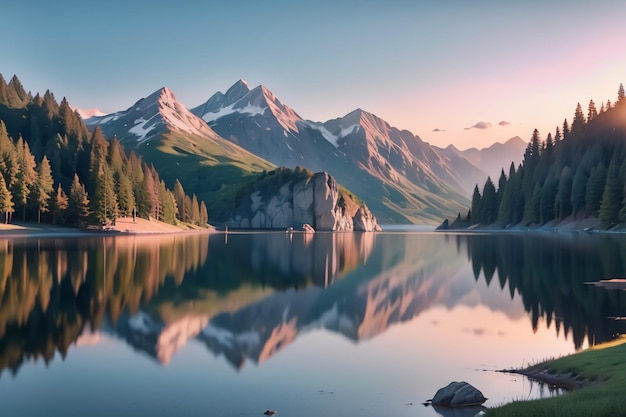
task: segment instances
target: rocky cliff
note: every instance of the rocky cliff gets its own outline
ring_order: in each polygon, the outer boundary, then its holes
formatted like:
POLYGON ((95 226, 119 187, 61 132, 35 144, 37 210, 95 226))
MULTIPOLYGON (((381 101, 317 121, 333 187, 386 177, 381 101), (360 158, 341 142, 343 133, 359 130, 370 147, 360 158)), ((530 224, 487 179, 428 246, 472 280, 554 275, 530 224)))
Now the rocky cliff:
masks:
POLYGON ((346 191, 342 190, 332 176, 326 172, 304 174, 303 170, 291 170, 282 168, 268 173, 251 187, 241 191, 237 199, 238 204, 225 223, 230 227, 248 229, 287 229, 292 227, 296 230, 301 230, 304 224, 308 224, 318 231, 373 231, 380 230, 376 219, 364 203, 358 201, 346 191))

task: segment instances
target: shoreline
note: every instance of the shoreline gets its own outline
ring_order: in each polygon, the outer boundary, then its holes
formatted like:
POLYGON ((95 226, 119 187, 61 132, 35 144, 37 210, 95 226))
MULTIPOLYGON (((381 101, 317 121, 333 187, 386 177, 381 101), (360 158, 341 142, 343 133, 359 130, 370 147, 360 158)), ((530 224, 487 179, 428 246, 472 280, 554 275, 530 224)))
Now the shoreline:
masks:
POLYGON ((215 228, 211 227, 203 228, 184 225, 172 225, 157 220, 151 219, 150 220, 137 218, 134 220, 130 217, 116 219, 116 225, 108 227, 105 229, 83 229, 76 227, 67 227, 47 224, 27 223, 18 222, 6 224, 0 222, 0 238, 34 238, 57 237, 86 237, 101 236, 144 235, 178 234, 201 233, 210 233, 215 232, 215 228))
POLYGON ((591 217, 578 220, 569 217, 560 222, 552 221, 542 225, 532 225, 526 226, 519 224, 502 227, 491 225, 480 225, 476 224, 468 226, 457 226, 450 224, 447 228, 443 228, 443 223, 434 229, 438 232, 477 233, 523 233, 528 232, 551 233, 567 232, 576 233, 603 234, 622 234, 626 233, 626 224, 621 224, 608 229, 601 227, 599 219, 591 217))
POLYGON ((583 387, 592 383, 593 381, 582 379, 573 372, 565 373, 557 373, 549 366, 555 360, 549 360, 535 365, 533 365, 520 369, 505 369, 497 370, 494 372, 521 375, 522 375, 541 384, 549 385, 555 388, 562 389, 569 392, 583 387))
POLYGON ((550 415, 575 417, 593 415, 604 416, 623 415, 623 399, 626 394, 626 364, 623 360, 626 349, 626 336, 622 335, 611 341, 592 346, 584 350, 558 358, 552 359, 521 369, 504 369, 496 372, 519 374, 524 375, 535 381, 566 390, 564 394, 551 398, 526 401, 516 401, 489 409, 485 412, 489 416, 550 415))

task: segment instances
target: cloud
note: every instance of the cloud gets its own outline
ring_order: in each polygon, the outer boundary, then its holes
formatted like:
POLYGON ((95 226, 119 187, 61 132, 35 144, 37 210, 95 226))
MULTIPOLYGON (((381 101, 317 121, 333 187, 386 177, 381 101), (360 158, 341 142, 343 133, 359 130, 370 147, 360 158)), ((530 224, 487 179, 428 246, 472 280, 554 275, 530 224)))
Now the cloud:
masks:
POLYGON ((511 124, 510 122, 506 121, 502 120, 504 121, 501 121, 497 124, 500 126, 505 126, 511 124))
POLYGON ((447 130, 443 129, 436 128, 431 131, 433 132, 444 132, 447 130))
POLYGON ((467 130, 472 129, 470 128, 481 129, 487 129, 492 127, 492 124, 489 122, 480 121, 468 128, 464 128, 467 130))

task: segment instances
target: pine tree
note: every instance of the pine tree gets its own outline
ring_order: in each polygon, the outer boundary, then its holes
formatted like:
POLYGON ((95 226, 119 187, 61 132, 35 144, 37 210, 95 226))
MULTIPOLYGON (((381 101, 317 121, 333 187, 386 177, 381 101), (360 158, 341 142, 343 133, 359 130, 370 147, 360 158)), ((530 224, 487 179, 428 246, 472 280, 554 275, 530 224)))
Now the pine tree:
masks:
POLYGON ((599 210, 606 182, 607 170, 604 164, 601 161, 597 166, 593 168, 589 176, 586 187, 585 201, 586 205, 586 210, 588 214, 596 215, 599 210))
POLYGON ((193 206, 191 197, 187 195, 185 195, 184 202, 184 213, 183 218, 186 220, 182 220, 189 223, 193 223, 193 206))
POLYGON ((590 100, 588 107, 588 111, 587 122, 588 123, 595 118, 598 114, 595 104, 593 100, 590 100))
POLYGON ((184 222, 189 222, 189 219, 185 215, 185 194, 184 189, 181 183, 176 178, 173 191, 176 202, 178 210, 178 219, 184 222))
POLYGON ((6 129, 6 125, 0 120, 0 174, 2 174, 4 178, 6 186, 9 190, 13 190, 16 185, 19 166, 16 148, 12 141, 9 137, 6 129))
POLYGON ((200 213, 201 225, 205 227, 208 223, 209 218, 208 217, 208 211, 205 203, 203 199, 200 204, 200 213))
POLYGON ((2 175, 0 175, 0 212, 4 213, 4 220, 5 224, 9 222, 10 213, 12 213, 14 209, 13 210, 14 205, 11 194, 5 183, 4 179, 2 175))
POLYGON ((585 118, 582 110, 582 106, 578 102, 575 112, 570 131, 570 134, 573 135, 580 136, 584 132, 585 126, 585 118))
POLYGON ((555 131, 555 135, 554 140, 555 144, 558 144, 562 139, 561 133, 559 127, 557 126, 555 131))
POLYGON ((568 216, 572 213, 572 198, 573 178, 571 169, 567 166, 562 171, 559 179, 556 199, 555 212, 556 217, 561 220, 568 216))
POLYGON ((14 185, 12 192, 16 200, 17 205, 22 209, 22 216, 24 222, 26 219, 26 207, 31 190, 37 178, 35 158, 31 153, 28 145, 21 136, 16 145, 18 170, 17 171, 16 182, 14 185))
POLYGON ((56 194, 54 198, 53 211, 53 224, 61 223, 65 223, 65 218, 66 212, 68 208, 68 198, 66 194, 63 190, 60 182, 58 185, 56 194))
POLYGON ((617 102, 618 103, 622 102, 625 98, 626 97, 625 95, 624 88, 622 83, 620 83, 620 85, 618 89, 617 102))
POLYGON ((201 225, 200 213, 200 209, 197 197, 194 193, 192 196, 192 220, 193 224, 200 225, 201 225))
POLYGON ((153 179, 153 191, 151 195, 152 199, 152 216, 158 220, 162 220, 163 216, 163 207, 162 202, 160 198, 160 179, 158 173, 152 164, 150 168, 150 173, 153 179))
POLYGON ((138 209, 140 217, 148 218, 151 216, 156 218, 155 213, 158 212, 158 194, 155 193, 155 187, 154 178, 150 169, 147 165, 144 165, 143 171, 144 179, 142 192, 144 197, 140 200, 138 198, 138 209))
POLYGON ((483 188, 483 192, 482 196, 481 205, 482 210, 481 221, 482 224, 490 224, 494 223, 497 219, 498 206, 497 205, 497 199, 495 187, 490 177, 488 177, 483 188))
POLYGON ((514 220, 513 216, 514 198, 514 193, 519 193, 519 190, 516 189, 517 181, 516 182, 517 177, 514 163, 512 162, 509 169, 509 175, 503 192, 497 191, 502 194, 501 200, 499 205, 498 220, 499 225, 504 226, 511 224, 514 220))
POLYGON ((474 223, 480 223, 482 219, 482 198, 477 184, 475 186, 472 197, 471 204, 472 219, 474 223))
POLYGON ((546 152, 548 157, 552 154, 552 152, 554 144, 551 133, 548 133, 546 140, 546 144, 545 149, 546 152))
POLYGON ((524 208, 524 221, 528 224, 539 224, 541 221, 540 209, 541 205, 541 191, 542 187, 536 182, 535 185, 528 201, 524 208))
POLYGON ((575 219, 577 214, 586 207, 586 202, 585 198, 586 194, 586 188, 589 177, 585 169, 580 164, 573 178, 572 184, 571 197, 571 206, 575 219))
POLYGON ((0 104, 4 105, 8 107, 8 87, 6 82, 1 73, 0 76, 0 104))
MULTIPOLYGON (((496 199, 497 203, 496 206, 498 210, 501 205, 502 200, 503 196, 507 183, 507 178, 505 174, 503 169, 502 168, 501 173, 498 182, 498 188, 496 194, 496 199)), ((496 216, 497 218, 497 214, 496 212, 496 216)))
POLYGON ((29 102, 29 97, 16 75, 14 75, 10 81, 7 86, 7 106, 11 108, 22 108, 29 102))
POLYGON ((54 188, 53 186, 54 182, 49 162, 45 154, 38 168, 38 177, 37 181, 34 185, 33 194, 37 207, 38 213, 37 219, 39 224, 41 220, 41 212, 45 213, 49 211, 49 206, 50 200, 54 192, 54 188))
POLYGON ((162 216, 161 221, 171 224, 176 224, 176 205, 174 197, 172 193, 167 189, 163 180, 161 180, 159 187, 159 199, 161 203, 162 211, 162 216))
POLYGON ((136 206, 131 183, 127 176, 123 172, 119 171, 114 174, 114 178, 115 176, 116 191, 118 198, 119 210, 120 216, 125 217, 131 216, 136 206))
POLYGON ((70 190, 68 211, 71 219, 82 228, 90 215, 89 204, 90 204, 87 193, 84 186, 80 181, 78 175, 75 174, 71 186, 70 190))
POLYGON ((115 224, 115 221, 118 216, 118 206, 117 197, 114 191, 114 183, 112 174, 110 169, 107 165, 103 164, 98 167, 97 173, 92 179, 94 183, 91 205, 91 210, 99 223, 104 226, 115 224))
POLYGON ((542 187, 540 192, 539 213, 539 223, 544 224, 554 219, 555 217, 555 203, 559 182, 556 178, 551 176, 552 177, 547 178, 542 187))
POLYGON ((570 132, 570 130, 567 119, 564 119, 563 126, 563 133, 562 131, 563 140, 567 140, 569 136, 570 132))
POLYGON ((599 217, 602 225, 608 228, 614 226, 619 223, 619 212, 623 198, 623 193, 624 183, 620 175, 620 169, 621 159, 617 151, 613 156, 607 172, 605 185, 600 206, 599 217))

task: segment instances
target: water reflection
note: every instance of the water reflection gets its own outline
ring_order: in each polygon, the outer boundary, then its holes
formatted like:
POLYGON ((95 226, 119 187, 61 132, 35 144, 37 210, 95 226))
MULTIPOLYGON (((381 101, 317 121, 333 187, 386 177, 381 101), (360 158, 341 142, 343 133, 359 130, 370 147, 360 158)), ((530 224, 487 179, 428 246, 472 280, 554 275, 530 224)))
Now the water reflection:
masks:
POLYGON ((626 253, 626 240, 623 236, 607 235, 592 235, 585 233, 514 235, 510 234, 457 236, 457 247, 466 246, 476 279, 483 278, 488 283, 495 279, 502 290, 508 286, 511 296, 516 293, 521 295, 525 309, 529 314, 532 326, 535 330, 540 319, 544 319, 549 327, 553 322, 557 333, 561 331, 572 336, 576 349, 582 348, 585 339, 592 345, 611 340, 624 330, 624 326, 609 319, 626 311, 624 295, 587 288, 583 282, 623 276, 626 271, 626 260, 621 254, 626 253))
MULTIPOLYGON (((371 340, 394 324, 409 321, 435 306, 482 305, 513 318, 527 315, 534 329, 541 318, 558 332, 572 333, 575 346, 581 347, 586 337, 590 344, 611 339, 621 330, 607 316, 623 316, 626 312, 626 294, 583 285, 585 281, 625 275, 626 261, 620 256, 626 248, 623 237, 581 235, 464 235, 347 233, 343 234, 287 235, 283 233, 233 234, 205 235, 150 237, 132 236, 98 238, 0 241, 0 372, 8 368, 14 375, 25 361, 41 358, 48 364, 58 350, 63 358, 83 333, 105 332, 120 339, 164 365, 193 337, 201 341, 210 352, 223 357, 238 370, 249 360, 262 364, 306 332, 321 328, 354 341, 371 340), (469 258, 475 279, 499 290, 486 292, 461 277, 469 258), (523 309, 505 299, 520 296, 523 309)), ((466 330, 478 335, 484 331, 479 322, 466 330)))

